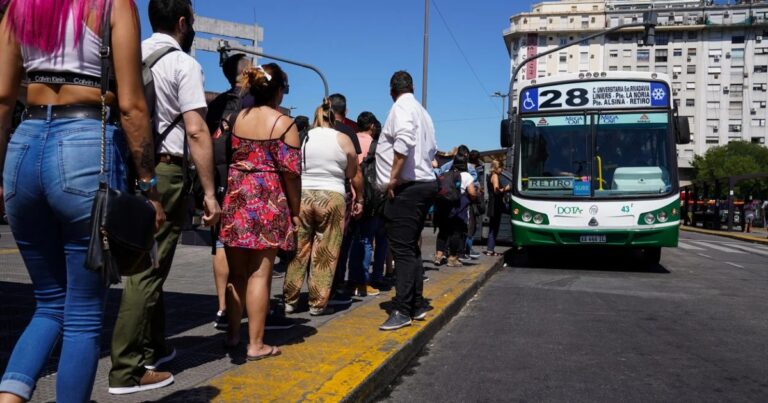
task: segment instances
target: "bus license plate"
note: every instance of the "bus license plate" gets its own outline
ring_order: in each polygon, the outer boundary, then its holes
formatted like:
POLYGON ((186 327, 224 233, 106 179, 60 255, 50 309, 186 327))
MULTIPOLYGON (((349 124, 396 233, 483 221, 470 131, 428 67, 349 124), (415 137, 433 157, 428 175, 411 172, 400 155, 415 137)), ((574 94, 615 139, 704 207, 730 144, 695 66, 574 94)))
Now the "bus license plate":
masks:
POLYGON ((583 243, 606 243, 606 235, 581 235, 580 238, 580 242, 583 243))

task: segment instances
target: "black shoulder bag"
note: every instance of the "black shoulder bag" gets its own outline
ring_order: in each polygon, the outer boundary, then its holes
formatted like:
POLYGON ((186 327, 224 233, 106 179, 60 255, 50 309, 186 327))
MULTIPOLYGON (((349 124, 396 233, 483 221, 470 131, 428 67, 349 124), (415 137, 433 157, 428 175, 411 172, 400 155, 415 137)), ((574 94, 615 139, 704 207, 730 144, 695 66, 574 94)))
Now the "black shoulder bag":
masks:
POLYGON ((94 199, 91 216, 91 236, 85 264, 87 270, 100 272, 106 286, 121 282, 121 276, 133 275, 150 268, 152 264, 150 254, 154 243, 155 209, 145 197, 110 188, 107 182, 105 169, 107 148, 106 123, 108 110, 105 99, 109 84, 111 49, 111 28, 110 24, 111 2, 107 1, 105 5, 104 19, 102 23, 101 69, 101 98, 102 108, 101 135, 101 149, 99 187, 94 199))

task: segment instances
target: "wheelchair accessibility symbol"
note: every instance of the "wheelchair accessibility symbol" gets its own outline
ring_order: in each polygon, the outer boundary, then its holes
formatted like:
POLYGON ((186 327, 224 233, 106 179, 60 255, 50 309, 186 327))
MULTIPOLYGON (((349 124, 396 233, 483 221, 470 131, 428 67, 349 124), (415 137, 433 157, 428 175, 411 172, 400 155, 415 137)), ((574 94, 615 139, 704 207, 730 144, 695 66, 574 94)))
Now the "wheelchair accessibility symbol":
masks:
POLYGON ((523 94, 522 107, 522 111, 534 111, 538 109, 538 91, 535 89, 526 90, 523 94))

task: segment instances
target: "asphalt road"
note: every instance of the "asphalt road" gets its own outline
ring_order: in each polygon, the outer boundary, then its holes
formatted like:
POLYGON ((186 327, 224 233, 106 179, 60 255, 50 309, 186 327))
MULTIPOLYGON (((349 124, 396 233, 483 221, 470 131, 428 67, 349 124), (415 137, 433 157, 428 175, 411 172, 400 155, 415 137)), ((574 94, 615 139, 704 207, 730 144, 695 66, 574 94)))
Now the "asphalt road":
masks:
POLYGON ((650 270, 633 265, 635 257, 596 250, 579 253, 564 251, 550 254, 551 260, 533 268, 525 258, 516 258, 512 265, 494 276, 452 322, 448 324, 380 399, 393 402, 560 401, 578 402, 715 401, 768 402, 768 247, 724 238, 683 232, 679 249, 663 249, 661 265, 650 270))

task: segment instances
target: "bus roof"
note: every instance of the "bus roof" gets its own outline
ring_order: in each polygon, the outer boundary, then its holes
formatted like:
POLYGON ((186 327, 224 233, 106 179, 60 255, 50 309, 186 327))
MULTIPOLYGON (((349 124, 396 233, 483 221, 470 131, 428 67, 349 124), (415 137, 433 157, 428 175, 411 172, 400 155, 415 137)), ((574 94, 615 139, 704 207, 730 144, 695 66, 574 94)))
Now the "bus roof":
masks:
POLYGON ((517 88, 524 88, 530 86, 550 85, 554 83, 558 83, 568 81, 595 80, 631 80, 650 81, 655 80, 670 83, 670 76, 664 73, 616 71, 608 72, 580 73, 563 73, 551 76, 538 78, 530 80, 520 80, 517 84, 517 88))

